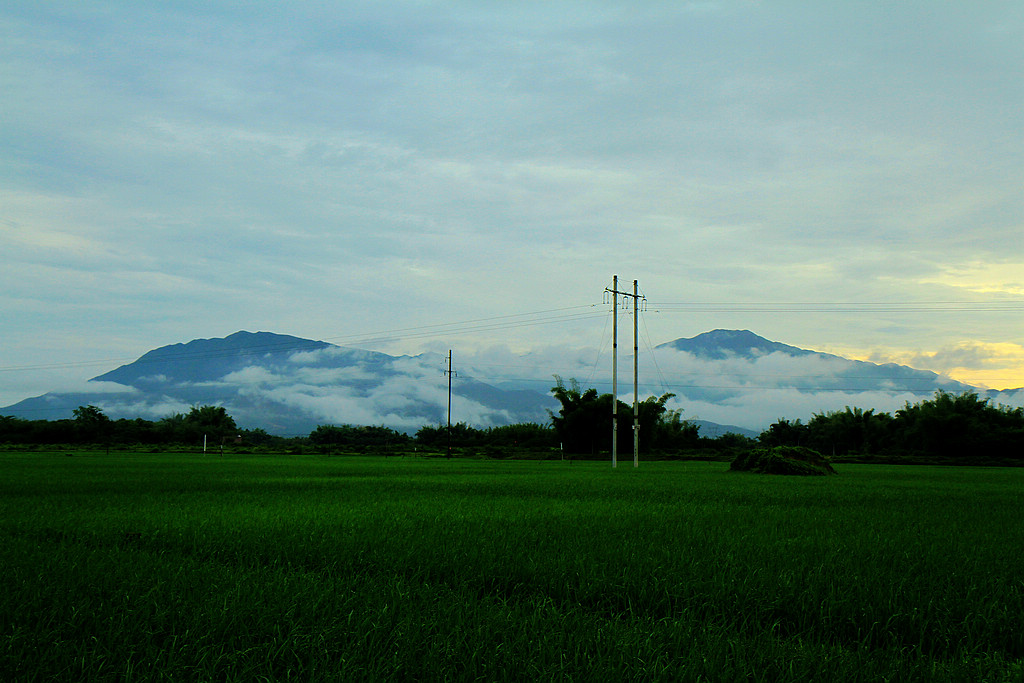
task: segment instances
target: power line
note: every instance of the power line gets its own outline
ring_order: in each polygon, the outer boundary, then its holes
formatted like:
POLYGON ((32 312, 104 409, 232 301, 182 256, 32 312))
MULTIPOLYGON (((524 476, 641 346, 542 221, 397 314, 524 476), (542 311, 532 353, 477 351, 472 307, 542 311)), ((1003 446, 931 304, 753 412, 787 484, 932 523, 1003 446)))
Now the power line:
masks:
POLYGON ((797 313, 876 313, 897 312, 901 313, 974 311, 993 312, 1024 312, 1024 300, 1005 300, 1003 301, 943 301, 921 302, 652 302, 648 305, 656 312, 688 312, 797 313))
POLYGON ((381 331, 367 334, 331 336, 324 339, 333 341, 356 340, 392 340, 416 338, 444 333, 448 334, 472 331, 503 329, 591 318, 598 316, 593 311, 599 304, 587 304, 523 313, 488 317, 448 323, 443 323, 381 331), (534 320, 528 319, 534 316, 546 316, 534 320), (568 311, 578 311, 575 313, 565 313, 568 311))
MULTIPOLYGON (((1005 312, 1024 311, 1024 300, 999 301, 857 302, 666 302, 649 305, 661 312, 738 312, 845 313, 968 311, 1005 312)), ((590 380, 603 354, 609 315, 607 310, 595 310, 599 304, 585 304, 439 324, 410 327, 365 334, 328 337, 324 340, 364 343, 381 340, 389 341, 556 324, 574 323, 601 316, 605 321, 602 342, 590 374, 590 380)), ((113 358, 74 362, 38 364, 0 367, 0 372, 8 372, 75 368, 136 362, 176 362, 197 361, 233 356, 252 356, 293 351, 316 351, 315 342, 294 337, 294 341, 270 343, 229 351, 184 351, 172 353, 166 352, 153 357, 125 358, 113 358)), ((651 355, 663 387, 756 390, 776 387, 765 384, 735 386, 725 385, 699 385, 666 379, 653 351, 651 355)), ((771 375, 716 372, 715 376, 727 376, 787 379, 823 379, 834 375, 771 375)), ((999 378, 980 377, 956 380, 962 382, 1024 382, 1024 378, 1008 377, 999 378)), ((862 391, 863 387, 843 389, 832 386, 804 386, 799 387, 803 391, 826 390, 862 391)), ((503 376, 505 381, 547 382, 551 379, 503 376)), ((854 376, 844 375, 842 379, 851 381, 881 379, 868 376, 854 376)), ((931 381, 927 378, 899 378, 902 384, 931 381)), ((884 388, 891 391, 915 391, 910 386, 884 388)), ((650 347, 650 334, 644 317, 644 329, 650 347)), ((703 375, 687 373, 688 378, 703 375)))
POLYGON ((664 376, 658 363, 655 353, 655 348, 650 337, 649 330, 646 323, 646 315, 643 319, 644 325, 644 337, 648 352, 657 373, 663 389, 667 388, 665 383, 664 376))
POLYGON ((594 362, 590 367, 590 373, 585 381, 589 384, 593 379, 605 350, 607 344, 611 341, 611 337, 608 333, 609 322, 613 317, 609 312, 604 315, 604 326, 600 337, 601 341, 599 346, 597 355, 594 362))
MULTIPOLYGON (((605 313, 593 311, 599 304, 589 304, 534 312, 491 317, 452 323, 405 328, 367 334, 327 337, 321 341, 328 343, 345 340, 351 344, 401 340, 459 334, 581 321, 605 315, 605 313), (530 319, 529 316, 544 316, 530 319), (565 311, 577 311, 572 314, 565 311)), ((260 355, 266 353, 296 351, 315 351, 313 340, 299 340, 294 341, 255 345, 240 350, 166 352, 156 357, 144 358, 149 352, 138 358, 127 357, 62 363, 37 364, 0 367, 0 372, 8 372, 83 367, 116 363, 149 362, 166 362, 215 359, 225 357, 260 355)))
MULTIPOLYGON (((1024 312, 1024 299, 1001 300, 893 302, 880 301, 866 302, 792 302, 746 302, 724 301, 700 302, 649 302, 648 309, 655 313, 837 313, 845 314, 886 313, 981 312, 1024 312)), ((585 304, 523 313, 472 319, 457 322, 399 328, 368 333, 327 336, 322 341, 338 344, 366 344, 424 338, 446 334, 451 335, 581 321, 600 316, 607 320, 605 313, 593 311, 599 304, 585 304)), ((255 346, 243 351, 182 353, 174 356, 166 355, 152 359, 124 357, 57 363, 41 363, 0 367, 0 372, 67 369, 122 363, 179 360, 198 360, 229 356, 308 349, 309 339, 298 343, 280 343, 255 346)))

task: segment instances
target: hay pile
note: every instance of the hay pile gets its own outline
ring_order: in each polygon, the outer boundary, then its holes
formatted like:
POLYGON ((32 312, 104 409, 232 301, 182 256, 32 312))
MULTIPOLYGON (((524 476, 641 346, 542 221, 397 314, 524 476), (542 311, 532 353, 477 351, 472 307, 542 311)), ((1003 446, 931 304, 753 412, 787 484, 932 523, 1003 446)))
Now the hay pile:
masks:
POLYGON ((769 448, 756 448, 739 454, 733 461, 730 467, 731 471, 744 471, 765 474, 820 476, 836 474, 835 470, 823 455, 814 450, 803 447, 780 446, 769 448))

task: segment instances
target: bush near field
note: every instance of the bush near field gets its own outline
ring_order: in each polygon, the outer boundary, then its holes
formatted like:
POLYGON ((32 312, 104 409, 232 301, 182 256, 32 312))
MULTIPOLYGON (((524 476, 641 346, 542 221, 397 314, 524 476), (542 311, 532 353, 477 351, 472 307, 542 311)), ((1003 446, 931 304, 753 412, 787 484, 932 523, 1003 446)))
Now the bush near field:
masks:
POLYGON ((729 470, 769 474, 815 476, 836 475, 836 471, 824 456, 814 450, 804 447, 779 446, 771 448, 756 448, 740 454, 733 461, 729 470))

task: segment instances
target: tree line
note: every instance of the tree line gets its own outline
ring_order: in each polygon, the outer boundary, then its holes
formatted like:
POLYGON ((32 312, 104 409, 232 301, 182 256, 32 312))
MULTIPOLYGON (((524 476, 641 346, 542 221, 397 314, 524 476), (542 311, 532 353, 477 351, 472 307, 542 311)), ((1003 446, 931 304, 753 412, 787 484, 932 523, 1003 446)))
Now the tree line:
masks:
POLYGON ((0 443, 19 444, 133 444, 147 445, 168 444, 197 444, 221 445, 227 442, 236 442, 240 439, 258 440, 267 434, 261 430, 240 430, 225 408, 220 406, 194 406, 188 413, 171 415, 156 421, 141 419, 111 419, 97 406, 87 405, 76 408, 71 419, 51 420, 30 420, 8 416, 0 416, 0 443))
POLYGON ((907 403, 893 414, 847 407, 843 410, 816 414, 806 423, 781 419, 769 426, 759 437, 761 444, 767 446, 804 446, 831 456, 847 456, 867 454, 925 456, 947 459, 966 458, 1007 459, 1024 459, 1024 408, 996 405, 972 392, 954 394, 940 390, 930 399, 913 404, 907 403))
MULTIPOLYGON (((434 453, 479 454, 507 458, 524 452, 585 458, 603 458, 610 449, 612 396, 557 377, 551 392, 561 405, 546 424, 524 423, 478 429, 465 423, 422 426, 414 435, 382 426, 320 425, 305 437, 272 436, 261 429, 240 429, 223 406, 194 406, 188 413, 176 414, 154 421, 142 419, 111 419, 93 405, 77 407, 71 419, 49 421, 0 416, 0 443, 12 444, 181 446, 196 448, 205 443, 209 448, 244 447, 317 452, 393 452, 414 450, 434 453)), ((674 395, 651 396, 638 403, 639 449, 645 455, 713 454, 727 455, 756 446, 805 446, 828 456, 904 455, 949 458, 1024 459, 1024 409, 995 405, 971 392, 955 395, 941 390, 930 399, 906 406, 892 414, 854 408, 816 414, 806 423, 779 418, 755 439, 729 433, 713 439, 701 437, 698 426, 665 405, 674 395)), ((615 405, 618 417, 618 452, 633 453, 633 407, 620 401, 615 405)))

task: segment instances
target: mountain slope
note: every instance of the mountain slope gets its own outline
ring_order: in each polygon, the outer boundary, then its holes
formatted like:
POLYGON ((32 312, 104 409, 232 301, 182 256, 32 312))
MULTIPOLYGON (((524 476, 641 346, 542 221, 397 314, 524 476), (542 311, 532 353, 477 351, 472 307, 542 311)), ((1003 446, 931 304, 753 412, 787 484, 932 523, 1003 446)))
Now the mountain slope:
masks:
MULTIPOLYGON (((318 424, 380 424, 413 431, 424 425, 441 423, 447 419, 447 385, 442 382, 442 357, 437 354, 399 357, 266 332, 238 332, 221 339, 203 339, 156 348, 131 363, 91 379, 97 383, 97 393, 52 393, 22 401, 1 411, 5 414, 30 419, 66 419, 78 405, 95 404, 111 417, 159 419, 171 414, 187 412, 193 405, 224 405, 241 427, 260 427, 271 433, 301 435, 310 433, 318 424)), ((457 382, 453 390, 452 404, 454 419, 484 426, 547 420, 547 409, 554 406, 553 398, 534 392, 505 390, 468 379, 457 382)))
POLYGON ((296 337, 265 332, 252 333, 240 331, 221 339, 199 339, 188 342, 165 346, 148 352, 133 362, 96 377, 91 381, 104 382, 113 382, 136 387, 157 383, 186 381, 223 375, 256 363, 281 362, 294 352, 319 350, 332 346, 325 342, 313 341, 296 337))
MULTIPOLYGON (((135 361, 93 378, 96 391, 73 393, 52 392, 0 409, 0 414, 33 419, 68 419, 79 405, 97 405, 111 418, 159 419, 201 405, 223 405, 242 428, 260 427, 274 434, 305 435, 321 424, 383 425, 408 431, 447 420, 448 400, 444 355, 395 356, 268 332, 238 332, 221 339, 203 339, 156 348, 135 361)), ((667 406, 702 424, 701 434, 712 437, 726 431, 761 430, 780 417, 808 419, 815 413, 855 406, 891 412, 942 390, 961 393, 972 388, 933 373, 904 366, 857 361, 771 341, 746 330, 717 330, 659 345, 642 362, 640 396, 676 394, 667 406)), ((464 365, 452 385, 452 420, 482 427, 521 422, 546 423, 559 406, 549 392, 551 372, 540 369, 545 361, 531 354, 515 358, 476 358, 480 371, 464 365), (508 376, 498 378, 496 368, 508 367, 508 376)), ((575 371, 594 378, 593 354, 567 349, 548 366, 570 378, 575 371)), ((1024 402, 1024 391, 981 393, 997 401, 1015 405, 1024 402)), ((611 390, 606 379, 590 384, 602 392, 611 390)))
POLYGON ((931 395, 937 390, 959 392, 973 390, 970 386, 935 373, 892 363, 882 364, 848 359, 831 354, 804 349, 766 339, 746 330, 726 330, 718 329, 689 338, 682 338, 656 346, 656 351, 672 350, 684 353, 701 362, 702 370, 718 369, 718 377, 743 377, 747 380, 761 380, 772 388, 788 387, 804 391, 836 391, 851 392, 883 391, 931 395))
POLYGON ((669 348, 689 353, 701 358, 719 360, 732 356, 745 357, 754 357, 767 355, 773 353, 782 353, 793 356, 817 355, 817 352, 802 349, 778 342, 771 341, 746 330, 733 330, 717 329, 689 338, 682 338, 656 346, 655 348, 669 348))

